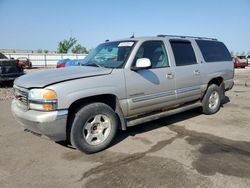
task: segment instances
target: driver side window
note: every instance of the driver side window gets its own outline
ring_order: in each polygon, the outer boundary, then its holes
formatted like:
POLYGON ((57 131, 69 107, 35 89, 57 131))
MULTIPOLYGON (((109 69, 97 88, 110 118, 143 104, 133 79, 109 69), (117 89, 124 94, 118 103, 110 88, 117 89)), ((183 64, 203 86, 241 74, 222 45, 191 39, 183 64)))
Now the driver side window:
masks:
POLYGON ((166 51, 164 45, 165 44, 161 41, 147 41, 143 43, 138 50, 133 63, 134 64, 136 63, 137 59, 142 58, 148 58, 151 62, 151 68, 158 68, 169 67, 169 63, 166 51))

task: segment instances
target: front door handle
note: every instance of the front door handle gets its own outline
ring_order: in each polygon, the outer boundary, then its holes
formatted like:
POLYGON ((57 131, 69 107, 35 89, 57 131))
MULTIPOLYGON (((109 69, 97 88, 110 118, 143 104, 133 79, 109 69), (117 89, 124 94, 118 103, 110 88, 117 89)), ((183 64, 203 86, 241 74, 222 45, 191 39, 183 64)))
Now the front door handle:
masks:
POLYGON ((200 71, 199 70, 195 70, 194 73, 194 75, 200 75, 200 71))
POLYGON ((169 79, 173 79, 174 78, 174 74, 172 73, 167 73, 167 78, 169 79))

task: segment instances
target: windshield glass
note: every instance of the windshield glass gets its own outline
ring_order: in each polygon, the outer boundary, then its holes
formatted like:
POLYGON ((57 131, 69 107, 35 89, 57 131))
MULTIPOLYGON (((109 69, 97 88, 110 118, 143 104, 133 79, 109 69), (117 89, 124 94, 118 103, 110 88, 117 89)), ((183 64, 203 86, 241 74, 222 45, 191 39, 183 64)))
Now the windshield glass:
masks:
POLYGON ((85 57, 81 64, 87 66, 93 66, 109 68, 119 68, 123 67, 123 66, 131 52, 132 49, 135 43, 134 41, 119 41, 117 42, 109 42, 101 44, 94 49, 87 57, 85 57))

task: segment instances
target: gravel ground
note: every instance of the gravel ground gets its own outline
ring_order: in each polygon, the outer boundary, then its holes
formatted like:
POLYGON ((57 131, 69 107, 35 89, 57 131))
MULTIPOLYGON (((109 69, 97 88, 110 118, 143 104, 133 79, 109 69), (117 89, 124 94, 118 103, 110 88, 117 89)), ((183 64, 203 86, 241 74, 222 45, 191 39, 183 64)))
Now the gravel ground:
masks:
POLYGON ((10 100, 13 99, 13 91, 12 84, 10 83, 6 84, 5 84, 1 86, 0 91, 0 101, 6 100, 10 100))

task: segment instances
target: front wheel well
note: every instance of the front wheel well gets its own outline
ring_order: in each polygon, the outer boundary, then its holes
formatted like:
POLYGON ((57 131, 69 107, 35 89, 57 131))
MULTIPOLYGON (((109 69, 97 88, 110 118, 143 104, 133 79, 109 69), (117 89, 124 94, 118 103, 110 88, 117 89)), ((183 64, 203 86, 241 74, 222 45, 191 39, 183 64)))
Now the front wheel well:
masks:
POLYGON ((98 95, 84 98, 79 99, 71 104, 69 108, 70 113, 72 111, 76 111, 83 106, 89 103, 96 102, 100 102, 106 104, 112 108, 114 110, 115 110, 116 104, 116 96, 111 94, 106 94, 102 95, 98 95))
POLYGON ((70 141, 70 136, 71 126, 73 122, 75 114, 79 109, 88 104, 93 103, 103 103, 109 106, 116 112, 117 116, 119 116, 120 122, 120 124, 124 124, 121 122, 122 120, 122 115, 117 109, 119 105, 117 102, 118 101, 116 96, 112 94, 102 94, 104 95, 99 95, 83 98, 79 99, 71 104, 68 110, 67 127, 66 125, 67 140, 70 141))

